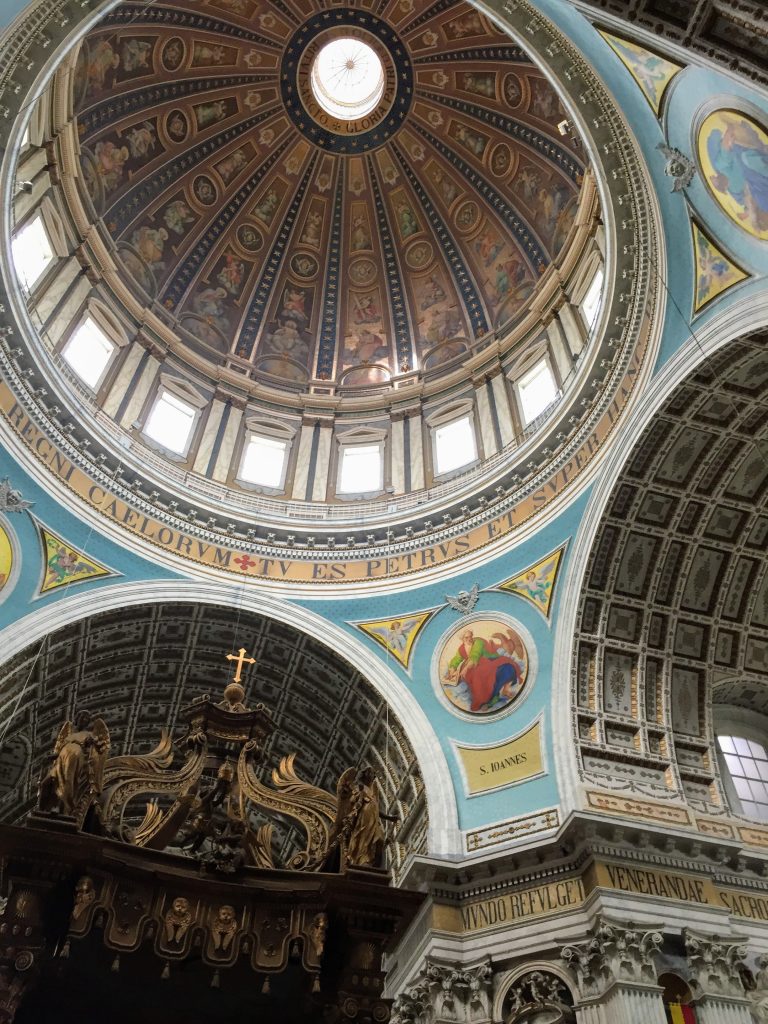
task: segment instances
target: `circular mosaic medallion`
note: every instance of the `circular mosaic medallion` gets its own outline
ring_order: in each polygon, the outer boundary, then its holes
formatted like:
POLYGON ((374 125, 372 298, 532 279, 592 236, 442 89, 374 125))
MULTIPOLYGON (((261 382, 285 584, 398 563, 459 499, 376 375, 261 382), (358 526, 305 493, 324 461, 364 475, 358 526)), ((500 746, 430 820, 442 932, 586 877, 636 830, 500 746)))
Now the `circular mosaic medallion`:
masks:
POLYGON ((455 217, 456 224, 459 230, 463 232, 468 232, 474 229, 478 222, 480 217, 480 210, 476 202, 470 200, 462 204, 456 212, 455 217))
POLYGON ((490 168, 492 173, 498 177, 502 177, 507 174, 510 168, 512 160, 512 154, 507 144, 501 143, 494 148, 491 154, 490 161, 490 168))
POLYGON ((708 115, 701 125, 698 134, 698 153, 703 179, 718 204, 735 224, 756 238, 768 240, 768 130, 747 114, 736 110, 720 109, 708 115))
POLYGON ((193 193, 198 202, 205 206, 211 206, 217 201, 217 189, 210 177, 203 175, 196 177, 193 183, 193 193))
POLYGON ((315 15, 296 31, 286 47, 281 68, 281 94, 287 113, 296 127, 315 145, 322 149, 342 154, 362 153, 383 145, 400 127, 409 109, 413 93, 413 70, 405 47, 395 31, 383 21, 366 11, 342 8, 333 11, 333 24, 326 16, 315 15), (334 77, 333 68, 337 63, 339 78, 334 77))
POLYGON ((376 276, 376 265, 369 259, 364 258, 354 261, 349 268, 349 275, 352 282, 357 285, 360 286, 369 284, 376 276))
POLYGON ((453 711, 470 718, 492 717, 509 712, 531 689, 535 668, 535 651, 530 634, 517 622, 504 616, 477 613, 457 623, 446 632, 436 646, 432 666, 433 683, 437 692, 453 711))
POLYGON ((163 65, 168 71, 175 71, 179 69, 184 61, 185 53, 185 45, 182 39, 178 37, 174 37, 167 42, 163 48, 161 57, 163 65))
POLYGON ((406 264, 413 270, 421 270, 431 262, 433 253, 432 246, 427 241, 419 241, 410 246, 405 255, 406 264))
POLYGON ((174 109, 166 116, 165 127, 166 133, 173 142, 180 143, 185 140, 189 132, 189 125, 187 116, 181 109, 174 109))
POLYGON ((307 280, 314 278, 318 272, 319 266, 317 259, 310 254, 299 252, 293 255, 290 262, 291 269, 297 277, 307 280))
POLYGON ((238 226, 236 238, 238 242, 244 250, 250 253, 256 253, 263 247, 263 237, 260 231, 254 226, 248 223, 238 226))

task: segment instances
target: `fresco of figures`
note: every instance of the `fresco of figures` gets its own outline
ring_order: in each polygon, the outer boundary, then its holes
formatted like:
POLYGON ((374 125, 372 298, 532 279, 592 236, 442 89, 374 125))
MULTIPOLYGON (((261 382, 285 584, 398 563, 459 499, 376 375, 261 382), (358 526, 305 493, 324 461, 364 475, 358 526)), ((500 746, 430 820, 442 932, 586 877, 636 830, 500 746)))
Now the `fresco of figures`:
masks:
POLYGON ((718 110, 709 115, 700 126, 698 137, 698 154, 704 179, 717 202, 734 223, 754 237, 764 240, 768 239, 768 129, 747 115, 734 110, 718 110))
POLYGON ((519 631, 505 621, 489 617, 459 622, 443 641, 437 654, 437 669, 440 691, 451 707, 473 716, 492 716, 507 710, 522 697, 529 677, 529 656, 527 647, 519 631))
POLYGON ((183 0, 169 0, 159 8, 137 8, 128 24, 117 13, 85 37, 78 52, 74 95, 82 170, 76 185, 114 242, 114 251, 140 301, 160 304, 183 339, 210 358, 240 360, 272 387, 305 388, 312 380, 335 381, 345 387, 384 386, 412 369, 438 374, 466 359, 479 339, 504 331, 530 298, 540 276, 564 246, 574 222, 585 170, 582 149, 556 131, 564 109, 546 79, 482 13, 462 2, 443 10, 418 0, 389 5, 382 15, 410 56, 415 84, 404 121, 366 152, 339 151, 340 143, 292 120, 283 64, 285 46, 320 0, 311 0, 307 11, 270 0, 199 0, 193 17, 183 0), (323 317, 324 297, 344 286, 345 303, 331 323, 323 317))

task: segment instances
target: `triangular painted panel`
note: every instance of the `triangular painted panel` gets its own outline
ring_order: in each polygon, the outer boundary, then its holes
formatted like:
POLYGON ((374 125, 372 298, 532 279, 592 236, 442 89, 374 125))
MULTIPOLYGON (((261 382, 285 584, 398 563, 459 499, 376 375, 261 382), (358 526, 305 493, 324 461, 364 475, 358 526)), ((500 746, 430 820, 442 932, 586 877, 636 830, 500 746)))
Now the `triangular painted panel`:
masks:
POLYGON ((113 571, 73 547, 60 537, 38 523, 43 549, 45 562, 42 582, 39 590, 39 594, 46 594, 64 586, 98 578, 115 575, 113 571))
POLYGON ((693 233, 696 262, 696 280, 694 312, 698 313, 705 306, 734 285, 747 279, 749 275, 720 251, 703 231, 693 222, 693 233))
POLYGON ((389 617, 382 619, 354 623, 360 630, 370 637, 396 659, 404 668, 408 668, 413 647, 419 634, 427 622, 439 609, 431 609, 423 612, 413 613, 399 617, 389 617))
POLYGON ((532 604, 548 619, 551 605, 554 596, 555 586, 562 558, 566 548, 565 544, 510 579, 499 585, 498 589, 504 590, 517 595, 532 604))
POLYGON ((600 33, 628 70, 640 88, 656 114, 658 115, 665 90, 673 78, 682 70, 683 66, 668 60, 632 42, 600 30, 600 33))

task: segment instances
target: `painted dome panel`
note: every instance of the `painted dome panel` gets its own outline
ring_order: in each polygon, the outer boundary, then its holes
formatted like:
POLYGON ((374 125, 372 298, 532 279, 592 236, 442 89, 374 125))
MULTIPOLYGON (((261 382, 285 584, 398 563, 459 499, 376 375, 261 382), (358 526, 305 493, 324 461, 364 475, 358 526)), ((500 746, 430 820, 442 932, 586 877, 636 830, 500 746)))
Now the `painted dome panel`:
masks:
POLYGON ((154 308, 197 353, 296 389, 314 380, 383 382, 428 362, 433 370, 486 335, 499 335, 526 306, 540 277, 561 249, 573 222, 585 166, 579 143, 557 131, 564 114, 554 89, 521 49, 469 4, 445 6, 405 0, 329 10, 285 0, 172 0, 162 5, 122 4, 82 42, 74 81, 83 190, 107 229, 131 291, 154 308), (345 120, 322 109, 312 91, 312 67, 322 47, 344 37, 368 46, 383 70, 381 98, 365 115, 345 120))

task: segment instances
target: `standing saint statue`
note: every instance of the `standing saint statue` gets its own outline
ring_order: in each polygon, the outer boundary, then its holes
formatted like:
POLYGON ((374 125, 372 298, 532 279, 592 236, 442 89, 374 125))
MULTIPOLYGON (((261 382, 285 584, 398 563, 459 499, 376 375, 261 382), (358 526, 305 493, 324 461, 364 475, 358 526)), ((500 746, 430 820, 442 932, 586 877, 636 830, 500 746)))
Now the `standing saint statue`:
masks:
POLYGON ((357 788, 352 795, 349 819, 351 825, 346 850, 346 860, 349 865, 361 867, 380 867, 384 844, 384 832, 382 827, 378 796, 375 785, 375 777, 373 771, 369 766, 359 772, 357 779, 357 788))
POLYGON ((67 721, 60 730, 54 750, 53 763, 40 784, 39 807, 41 811, 66 815, 76 819, 78 827, 82 827, 90 807, 99 799, 102 790, 104 767, 110 747, 109 732, 103 718, 94 719, 90 712, 82 711, 77 715, 74 723, 67 721))

